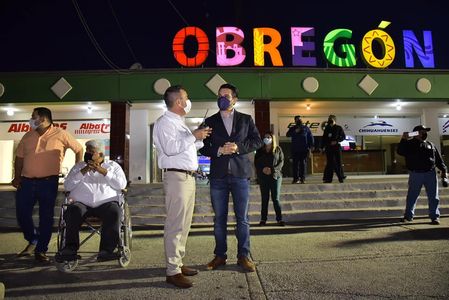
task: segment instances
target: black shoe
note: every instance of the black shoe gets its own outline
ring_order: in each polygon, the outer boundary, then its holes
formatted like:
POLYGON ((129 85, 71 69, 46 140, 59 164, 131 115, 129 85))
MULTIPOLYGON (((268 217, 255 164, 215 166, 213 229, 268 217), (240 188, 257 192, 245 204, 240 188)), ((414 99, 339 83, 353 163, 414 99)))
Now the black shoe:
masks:
POLYGON ((339 183, 344 183, 344 179, 339 179, 339 183))
POLYGON ((431 222, 432 225, 440 225, 440 221, 439 218, 434 218, 436 219, 432 219, 431 222))
POLYGON ((29 256, 33 255, 34 251, 36 247, 36 245, 34 244, 28 244, 25 248, 25 249, 21 251, 21 252, 16 255, 19 257, 29 256))
POLYGON ((265 226, 266 225, 266 221, 260 221, 259 224, 259 226, 265 226))
POLYGON ((400 222, 405 223, 409 223, 413 222, 413 218, 409 218, 403 217, 400 221, 400 222))
POLYGON ((305 184, 305 179, 300 179, 300 184, 305 184))
POLYGON ((300 181, 295 179, 295 180, 292 181, 292 184, 299 184, 300 182, 300 181))
POLYGON ((277 224, 280 226, 284 227, 285 226, 285 222, 281 220, 282 221, 278 221, 277 224))
POLYGON ((323 183, 332 183, 332 181, 324 180, 323 183))
POLYGON ((119 258, 119 255, 116 253, 111 253, 107 251, 103 250, 102 250, 98 253, 97 257, 97 261, 99 262, 103 262, 106 261, 115 260, 119 258))
POLYGON ((46 254, 45 252, 36 252, 35 255, 35 260, 39 262, 46 263, 44 262, 49 262, 49 258, 46 254))

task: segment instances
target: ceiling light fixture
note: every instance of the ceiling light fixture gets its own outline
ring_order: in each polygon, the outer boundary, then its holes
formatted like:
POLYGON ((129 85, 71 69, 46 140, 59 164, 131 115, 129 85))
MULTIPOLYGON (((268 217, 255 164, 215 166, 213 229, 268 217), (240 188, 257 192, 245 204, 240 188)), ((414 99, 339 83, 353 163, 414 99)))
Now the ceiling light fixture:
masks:
POLYGON ((87 113, 90 114, 92 113, 92 107, 88 106, 87 109, 87 113))
POLYGON ((306 110, 310 110, 311 109, 310 104, 307 104, 306 106, 306 110))
POLYGON ((8 116, 13 116, 14 114, 14 110, 10 108, 9 109, 8 108, 6 112, 8 116))

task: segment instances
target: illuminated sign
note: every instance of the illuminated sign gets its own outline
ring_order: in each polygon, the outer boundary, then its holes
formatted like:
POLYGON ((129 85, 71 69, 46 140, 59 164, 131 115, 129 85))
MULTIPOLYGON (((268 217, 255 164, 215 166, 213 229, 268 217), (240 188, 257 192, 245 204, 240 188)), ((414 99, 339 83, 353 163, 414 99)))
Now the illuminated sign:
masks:
MULTIPOLYGON (((67 122, 56 121, 52 124, 56 127, 66 130, 73 135, 76 139, 90 139, 94 138, 103 139, 109 139, 110 131, 110 126, 109 121, 105 122, 104 120, 87 120, 83 121, 65 121, 67 122)), ((26 132, 30 131, 31 128, 28 122, 16 121, 6 122, 0 123, 0 140, 20 140, 26 132)))
MULTIPOLYGON (((172 47, 175 60, 181 65, 187 67, 198 67, 204 64, 209 54, 209 39, 204 31, 197 27, 188 26, 178 31, 174 37, 172 47), (189 56, 186 52, 185 45, 188 38, 195 40, 198 45, 194 54, 189 56)), ((385 31, 390 22, 382 21, 377 28, 369 31, 365 34, 360 42, 360 55, 364 63, 369 67, 380 69, 386 68, 393 63, 396 55, 396 47, 392 37, 385 31), (381 51, 374 51, 378 45, 381 51)), ((325 37, 322 46, 325 59, 332 65, 344 68, 355 67, 357 62, 356 47, 351 41, 352 37, 352 30, 345 28, 332 29, 325 37)), ((238 66, 246 60, 246 50, 242 45, 245 38, 244 33, 239 27, 216 27, 216 66, 238 66)), ((266 27, 253 28, 253 39, 254 67, 264 67, 268 57, 272 66, 285 66, 279 48, 282 42, 282 34, 274 28, 266 27)), ((415 59, 416 57, 424 68, 435 68, 431 31, 423 31, 423 44, 420 44, 419 36, 413 30, 402 30, 406 68, 415 68, 415 59)), ((315 27, 290 27, 291 47, 291 60, 293 66, 317 67, 317 58, 310 54, 317 48, 315 42, 311 41, 315 35, 315 27)))
POLYGON ((172 47, 175 58, 181 65, 188 67, 194 67, 199 66, 204 63, 208 55, 209 47, 209 41, 207 36, 203 30, 197 27, 185 27, 179 31, 175 36, 173 42, 172 47), (185 42, 188 37, 192 37, 196 39, 198 44, 198 49, 197 54, 193 57, 188 57, 185 52, 184 47, 185 42))

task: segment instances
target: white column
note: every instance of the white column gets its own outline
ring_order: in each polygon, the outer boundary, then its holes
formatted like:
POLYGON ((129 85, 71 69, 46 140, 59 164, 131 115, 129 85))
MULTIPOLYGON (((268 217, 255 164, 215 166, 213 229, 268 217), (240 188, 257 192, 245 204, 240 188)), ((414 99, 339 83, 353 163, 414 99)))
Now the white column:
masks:
POLYGON ((150 166, 149 157, 149 150, 150 142, 149 135, 148 110, 135 110, 131 109, 130 114, 130 137, 129 148, 129 179, 134 183, 141 184, 149 183, 149 164, 150 166))
POLYGON ((439 127, 438 118, 442 110, 431 108, 428 109, 423 109, 422 125, 423 125, 432 129, 431 130, 428 134, 428 140, 434 143, 436 147, 440 152, 441 154, 441 150, 440 143, 441 145, 440 138, 439 127))

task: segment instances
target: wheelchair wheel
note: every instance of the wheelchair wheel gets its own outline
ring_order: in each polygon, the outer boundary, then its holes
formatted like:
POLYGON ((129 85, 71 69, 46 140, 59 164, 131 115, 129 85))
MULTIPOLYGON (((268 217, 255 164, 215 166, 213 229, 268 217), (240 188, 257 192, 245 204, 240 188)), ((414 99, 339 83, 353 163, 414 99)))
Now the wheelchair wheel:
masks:
POLYGON ((131 217, 128 204, 126 203, 124 203, 124 221, 123 232, 124 246, 130 249, 132 249, 132 230, 131 217))
POLYGON ((76 269, 76 268, 78 265, 78 259, 71 261, 64 261, 60 263, 58 262, 56 262, 56 266, 58 270, 65 273, 69 273, 76 269))
POLYGON ((131 260, 131 252, 129 248, 125 246, 121 251, 120 249, 120 255, 119 262, 120 266, 124 268, 128 266, 131 260))

